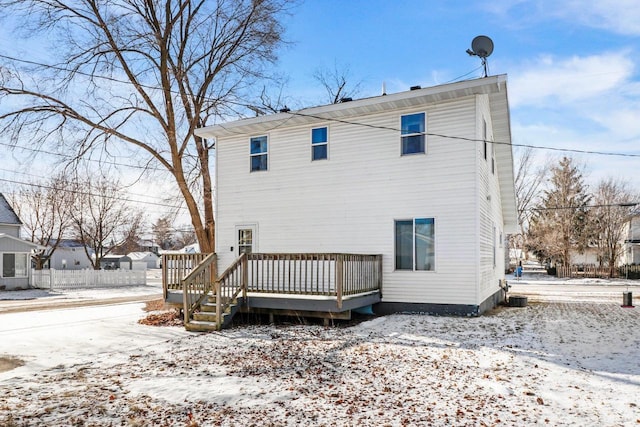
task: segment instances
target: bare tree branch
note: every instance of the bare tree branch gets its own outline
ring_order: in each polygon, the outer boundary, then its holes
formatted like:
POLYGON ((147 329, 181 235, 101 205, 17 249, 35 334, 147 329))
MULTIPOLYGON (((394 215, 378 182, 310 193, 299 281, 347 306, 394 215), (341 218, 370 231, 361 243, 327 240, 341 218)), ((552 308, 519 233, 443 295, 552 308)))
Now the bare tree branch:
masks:
POLYGON ((212 146, 194 135, 194 130, 207 124, 210 119, 236 111, 238 106, 256 104, 248 101, 255 82, 266 77, 266 66, 275 60, 277 48, 283 44, 281 18, 295 0, 86 0, 0 0, 0 5, 5 15, 21 18, 32 35, 44 35, 55 42, 56 63, 39 64, 5 56, 0 71, 0 98, 10 98, 16 108, 0 115, 0 131, 8 132, 14 142, 27 139, 37 145, 52 144, 74 152, 76 159, 89 156, 97 149, 109 156, 111 145, 127 147, 159 164, 171 174, 189 211, 194 229, 203 252, 214 251, 214 220, 209 152, 212 146))

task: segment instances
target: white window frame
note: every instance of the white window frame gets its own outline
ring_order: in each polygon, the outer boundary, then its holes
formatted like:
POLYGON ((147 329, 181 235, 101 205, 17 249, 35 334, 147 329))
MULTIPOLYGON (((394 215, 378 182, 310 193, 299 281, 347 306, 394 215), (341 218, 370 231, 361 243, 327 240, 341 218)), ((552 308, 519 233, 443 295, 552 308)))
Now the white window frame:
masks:
POLYGON ((329 126, 319 126, 315 127, 310 130, 311 154, 311 162, 315 161, 328 160, 329 158, 329 135, 330 131, 329 126), (313 131, 318 129, 322 129, 326 129, 326 139, 324 142, 314 143, 313 140, 313 131), (322 146, 326 146, 326 157, 322 158, 314 159, 314 147, 322 146))
POLYGON ((249 144, 250 168, 250 173, 259 172, 265 172, 269 170, 269 152, 270 140, 269 136, 265 134, 266 135, 261 135, 250 137, 249 144), (251 147, 253 140, 259 138, 266 138, 267 149, 266 152, 255 153, 251 153, 251 147), (253 158, 260 156, 266 156, 266 169, 253 169, 252 164, 253 166, 253 158))
POLYGON ((437 218, 433 216, 421 216, 423 217, 405 218, 394 219, 393 225, 394 229, 393 231, 394 241, 394 271, 408 271, 428 273, 432 273, 436 271, 437 259, 437 235, 436 228, 437 218), (420 220, 423 219, 433 220, 433 254, 432 269, 417 269, 416 256, 416 220, 420 220), (412 269, 397 269, 396 256, 397 252, 396 241, 397 237, 396 232, 396 226, 397 222, 406 222, 411 220, 412 224, 412 246, 411 250, 412 258, 412 269))
POLYGON ((423 155, 427 153, 427 111, 415 111, 417 112, 408 113, 400 115, 399 119, 400 137, 400 155, 402 156, 423 155), (408 116, 418 115, 420 114, 424 115, 424 132, 420 132, 408 133, 406 134, 402 133, 402 118, 408 116), (403 146, 404 138, 411 137, 415 136, 423 136, 424 140, 424 149, 425 150, 411 153, 403 153, 403 146))

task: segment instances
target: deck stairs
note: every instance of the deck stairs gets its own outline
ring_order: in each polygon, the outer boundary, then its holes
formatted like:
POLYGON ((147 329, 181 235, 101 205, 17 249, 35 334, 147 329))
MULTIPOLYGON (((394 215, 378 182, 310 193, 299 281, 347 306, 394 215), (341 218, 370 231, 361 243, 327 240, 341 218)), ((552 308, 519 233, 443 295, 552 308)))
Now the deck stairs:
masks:
POLYGON ((241 305, 246 299, 247 260, 245 254, 241 255, 223 274, 216 278, 216 271, 215 267, 216 259, 215 254, 211 254, 204 259, 182 280, 184 325, 188 331, 198 331, 203 332, 220 330, 229 324, 241 305))
POLYGON ((229 303, 225 312, 221 313, 221 324, 218 324, 216 297, 212 294, 208 294, 206 299, 200 303, 199 309, 193 313, 192 318, 188 323, 185 323, 185 329, 194 332, 201 332, 216 331, 227 327, 242 304, 242 298, 239 298, 237 301, 229 303))

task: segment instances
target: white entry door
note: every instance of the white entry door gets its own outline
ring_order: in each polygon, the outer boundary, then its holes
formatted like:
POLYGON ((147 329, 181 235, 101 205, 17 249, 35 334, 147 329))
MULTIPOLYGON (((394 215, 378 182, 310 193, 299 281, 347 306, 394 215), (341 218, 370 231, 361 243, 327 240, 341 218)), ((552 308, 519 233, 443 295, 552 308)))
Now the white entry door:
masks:
POLYGON ((250 224, 248 225, 240 225, 236 226, 236 232, 237 250, 236 255, 238 256, 243 253, 252 253, 257 252, 257 224, 250 224))

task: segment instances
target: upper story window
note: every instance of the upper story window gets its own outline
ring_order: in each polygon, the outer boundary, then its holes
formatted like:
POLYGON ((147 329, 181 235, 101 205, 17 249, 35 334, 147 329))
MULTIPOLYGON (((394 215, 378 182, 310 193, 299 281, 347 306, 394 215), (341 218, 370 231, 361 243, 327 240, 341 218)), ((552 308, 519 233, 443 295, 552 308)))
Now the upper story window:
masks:
POLYGON ((311 135, 312 161, 326 159, 328 158, 328 127, 312 128, 311 135))
POLYGON ((420 153, 425 153, 425 132, 426 126, 425 122, 426 116, 425 112, 401 116, 401 154, 404 155, 420 153))
POLYGON ((257 137, 250 138, 250 172, 259 171, 264 171, 268 170, 268 140, 267 136, 261 136, 257 137))

